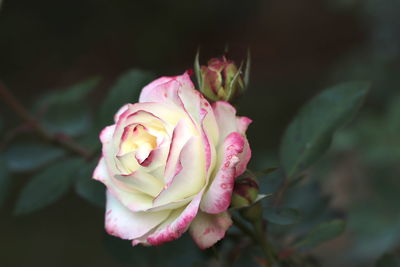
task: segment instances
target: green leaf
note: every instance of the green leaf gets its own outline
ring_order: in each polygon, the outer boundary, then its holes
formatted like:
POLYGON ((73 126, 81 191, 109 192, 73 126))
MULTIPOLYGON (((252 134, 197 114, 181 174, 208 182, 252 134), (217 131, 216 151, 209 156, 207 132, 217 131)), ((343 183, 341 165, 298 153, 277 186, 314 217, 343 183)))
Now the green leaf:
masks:
POLYGON ((322 223, 318 225, 312 230, 301 240, 294 245, 294 247, 299 248, 306 248, 308 249, 316 246, 322 243, 333 239, 337 237, 343 233, 345 229, 346 223, 342 220, 337 219, 331 221, 322 223))
POLYGON ((25 142, 20 142, 22 143, 17 143, 10 147, 5 153, 5 162, 10 171, 15 172, 25 172, 37 169, 63 156, 64 155, 64 151, 58 148, 45 144, 25 142))
POLYGON ((51 204, 61 198, 68 190, 75 180, 77 170, 82 163, 82 159, 68 159, 59 162, 51 166, 34 176, 22 190, 17 201, 15 210, 15 214, 25 214, 33 212, 43 208, 51 204))
POLYGON ((56 103, 67 103, 79 102, 85 99, 89 92, 95 88, 98 84, 100 82, 100 78, 94 77, 64 89, 49 93, 45 95, 37 101, 35 105, 35 110, 44 107, 42 106, 50 105, 56 103))
POLYGON ((244 82, 245 88, 248 88, 250 80, 250 76, 251 58, 251 52, 249 47, 247 50, 247 52, 246 61, 244 75, 244 82))
POLYGON ((301 217, 301 214, 299 210, 291 208, 275 208, 269 207, 264 209, 264 217, 270 222, 276 224, 283 225, 287 225, 294 224, 300 221, 301 217))
POLYGON ((75 190, 79 196, 80 196, 94 205, 103 208, 105 205, 105 186, 98 181, 92 179, 92 174, 97 162, 95 162, 91 164, 86 164, 81 169, 78 174, 78 178, 75 184, 75 190))
POLYGON ((94 78, 73 86, 64 90, 53 92, 41 98, 35 106, 38 113, 44 113, 40 121, 47 130, 53 133, 62 133, 74 136, 80 135, 90 128, 91 122, 91 118, 88 105, 85 101, 85 98, 88 94, 99 82, 99 78, 94 78))
POLYGON ((341 127, 351 119, 361 105, 364 98, 369 88, 369 84, 364 82, 352 82, 338 85, 323 91, 304 106, 300 110, 296 117, 292 121, 286 130, 281 143, 280 152, 281 161, 288 177, 292 180, 297 175, 309 167, 324 154, 329 147, 334 133, 337 129, 341 127))
POLYGON ((269 167, 271 168, 262 169, 264 170, 255 171, 254 173, 257 177, 260 176, 267 175, 274 172, 280 168, 278 167, 269 167))
POLYGON ((3 159, 1 157, 0 160, 0 207, 2 207, 8 194, 9 189, 11 184, 11 178, 9 172, 5 163, 3 159))
POLYGON ((400 257, 397 256, 392 254, 385 254, 380 258, 378 260, 375 266, 378 267, 399 267, 400 265, 400 257))
POLYGON ((198 48, 195 58, 194 65, 194 70, 197 82, 198 88, 200 90, 202 90, 203 83, 202 78, 201 71, 201 67, 199 61, 200 48, 198 48))
POLYGON ((102 128, 107 125, 111 124, 114 115, 124 104, 137 102, 142 88, 154 79, 154 75, 148 72, 133 69, 123 74, 116 82, 112 87, 109 92, 101 106, 96 119, 96 124, 98 128, 102 128))

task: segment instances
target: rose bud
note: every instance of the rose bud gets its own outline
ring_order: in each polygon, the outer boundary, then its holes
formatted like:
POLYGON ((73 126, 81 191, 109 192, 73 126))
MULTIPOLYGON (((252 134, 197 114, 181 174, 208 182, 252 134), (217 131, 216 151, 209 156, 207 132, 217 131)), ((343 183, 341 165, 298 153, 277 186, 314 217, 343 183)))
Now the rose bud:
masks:
POLYGON ((228 60, 224 55, 222 58, 213 58, 208 61, 208 66, 200 66, 199 61, 199 51, 197 54, 195 60, 194 68, 200 91, 211 101, 216 101, 220 100, 229 102, 242 93, 248 85, 250 66, 250 53, 248 50, 247 59, 245 65, 245 71, 242 73, 243 62, 238 68, 232 60, 228 60))
POLYGON ((235 181, 234 190, 233 192, 231 206, 235 208, 241 208, 246 207, 252 205, 257 198, 258 196, 259 190, 259 186, 255 178, 253 178, 246 176, 247 177, 235 181))
POLYGON ((207 66, 201 66, 202 86, 200 89, 208 98, 214 101, 220 100, 225 101, 230 101, 234 97, 244 90, 244 83, 242 77, 241 72, 234 63, 233 61, 227 60, 225 56, 223 56, 222 59, 216 58, 210 59, 207 66))
POLYGON ((187 230, 199 247, 203 249, 210 247, 223 238, 232 221, 228 209, 230 204, 235 178, 244 173, 251 156, 251 151, 246 135, 247 126, 252 122, 248 117, 237 117, 235 108, 226 102, 220 101, 210 104, 199 91, 195 90, 189 75, 187 73, 174 77, 162 77, 154 81, 142 89, 138 103, 125 105, 115 114, 114 124, 107 127, 99 134, 102 145, 102 156, 92 177, 107 186, 107 200, 105 222, 105 228, 109 234, 132 241, 132 245, 159 245, 179 238, 187 230))

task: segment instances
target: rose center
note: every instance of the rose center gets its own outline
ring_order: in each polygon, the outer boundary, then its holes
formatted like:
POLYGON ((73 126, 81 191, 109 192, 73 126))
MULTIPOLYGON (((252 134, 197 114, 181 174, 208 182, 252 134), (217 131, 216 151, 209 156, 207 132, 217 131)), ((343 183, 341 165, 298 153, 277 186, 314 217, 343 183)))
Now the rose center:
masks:
POLYGON ((135 151, 142 155, 145 151, 150 151, 157 147, 157 138, 149 133, 142 125, 131 125, 126 127, 123 135, 121 144, 120 149, 118 154, 123 155, 135 151))

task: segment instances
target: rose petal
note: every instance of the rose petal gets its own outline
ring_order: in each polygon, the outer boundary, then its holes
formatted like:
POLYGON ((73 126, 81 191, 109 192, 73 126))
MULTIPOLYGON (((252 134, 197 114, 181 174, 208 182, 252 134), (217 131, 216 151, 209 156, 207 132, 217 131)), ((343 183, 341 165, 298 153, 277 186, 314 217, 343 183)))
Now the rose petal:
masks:
POLYGON ((123 176, 116 176, 118 180, 125 184, 127 187, 140 191, 153 197, 157 196, 160 193, 164 186, 164 184, 162 180, 155 177, 146 172, 141 169, 138 169, 138 170, 129 175, 123 176))
POLYGON ((162 77, 154 81, 148 85, 143 88, 140 95, 139 100, 140 103, 150 102, 161 103, 173 103, 173 104, 177 103, 176 98, 177 100, 177 91, 180 86, 180 84, 178 80, 180 76, 174 77, 162 77))
POLYGON ((119 121, 117 120, 119 120, 121 115, 127 110, 130 104, 126 104, 122 106, 117 112, 114 116, 114 121, 115 123, 119 121))
POLYGON ((104 183, 105 181, 109 179, 110 175, 109 175, 108 171, 104 157, 101 157, 97 166, 94 171, 92 176, 93 178, 94 179, 104 183))
POLYGON ((208 113, 205 109, 202 109, 201 120, 201 130, 204 147, 204 149, 206 156, 206 163, 207 177, 209 177, 214 168, 216 160, 216 153, 215 144, 205 129, 205 127, 204 123, 208 113))
POLYGON ((205 249, 210 247, 223 238, 228 228, 232 225, 232 221, 228 212, 225 212, 217 214, 209 214, 199 211, 196 217, 192 222, 190 226, 189 231, 192 237, 196 243, 201 249, 205 249))
POLYGON ((138 123, 145 125, 147 124, 160 127, 161 125, 165 128, 168 133, 172 132, 173 127, 175 126, 182 117, 186 117, 185 112, 177 108, 176 106, 165 103, 137 103, 133 104, 129 104, 127 109, 120 117, 116 125, 116 132, 113 137, 120 141, 125 127, 131 124, 138 123))
POLYGON ((251 151, 248 140, 246 138, 244 146, 243 151, 239 156, 239 162, 237 166, 236 167, 235 177, 237 177, 244 173, 246 171, 248 162, 250 161, 251 155, 251 151))
POLYGON ((148 210, 152 208, 153 202, 153 197, 136 190, 135 191, 123 183, 119 182, 117 179, 113 178, 105 184, 110 193, 122 203, 126 207, 130 210, 134 212, 140 211, 144 211, 148 210))
POLYGON ((185 208, 177 209, 173 210, 168 218, 157 228, 155 232, 147 237, 147 242, 152 245, 159 245, 165 242, 169 242, 178 238, 188 229, 189 225, 196 216, 198 211, 200 200, 203 192, 201 190, 196 196, 185 208))
POLYGON ((174 176, 176 175, 176 171, 179 158, 182 149, 187 142, 195 133, 192 129, 188 128, 187 121, 181 119, 175 128, 172 134, 171 140, 170 147, 166 163, 165 168, 164 176, 165 184, 169 184, 174 176))
POLYGON ((223 144, 218 151, 219 155, 218 156, 219 162, 217 162, 217 172, 214 179, 203 197, 201 204, 201 210, 212 214, 216 214, 225 211, 230 205, 235 176, 236 167, 239 162, 239 157, 243 150, 245 143, 245 138, 237 132, 234 132, 228 135, 223 144))
POLYGON ((169 216, 170 212, 166 210, 157 212, 133 212, 128 209, 121 204, 118 200, 109 193, 107 193, 107 199, 105 223, 106 231, 110 234, 119 237, 123 239, 127 239, 131 240, 142 236, 151 230, 165 220, 169 216))
POLYGON ((201 110, 204 109, 208 114, 206 121, 206 128, 207 135, 211 137, 216 144, 218 137, 216 122, 212 112, 211 106, 201 93, 196 90, 187 72, 182 75, 173 77, 163 77, 153 82, 144 88, 143 89, 139 101, 142 102, 151 102, 172 104, 186 112, 192 120, 195 125, 199 125, 201 118, 201 110))
POLYGON ((103 145, 108 143, 112 141, 112 138, 115 131, 115 125, 111 125, 106 127, 101 131, 100 136, 99 135, 101 141, 103 144, 103 145))
POLYGON ((105 160, 106 159, 102 158, 99 163, 93 175, 93 178, 102 182, 107 188, 110 194, 111 194, 132 211, 142 211, 147 210, 151 208, 153 203, 153 197, 131 188, 114 177, 108 174, 110 173, 108 166, 105 164, 105 160))
POLYGON ((212 107, 214 111, 215 117, 218 125, 219 133, 219 137, 222 142, 229 134, 233 132, 237 132, 236 116, 236 112, 235 108, 228 103, 223 101, 217 101, 219 102, 214 102, 212 107))
POLYGON ((193 136, 184 146, 181 151, 179 159, 181 163, 182 167, 181 171, 174 177, 170 184, 166 186, 162 192, 154 199, 154 206, 163 205, 168 203, 178 201, 198 193, 204 185, 206 177, 205 162, 205 157, 201 138, 197 136, 193 136))
POLYGON ((186 72, 183 76, 179 76, 178 81, 180 85, 178 89, 178 98, 179 102, 177 104, 181 106, 197 125, 199 125, 201 118, 201 111, 202 105, 201 98, 202 96, 199 91, 196 91, 193 84, 190 79, 189 75, 186 72))
POLYGON ((237 130, 240 134, 244 135, 246 132, 248 128, 248 127, 252 122, 253 121, 249 118, 247 117, 237 117, 236 120, 237 126, 237 130))

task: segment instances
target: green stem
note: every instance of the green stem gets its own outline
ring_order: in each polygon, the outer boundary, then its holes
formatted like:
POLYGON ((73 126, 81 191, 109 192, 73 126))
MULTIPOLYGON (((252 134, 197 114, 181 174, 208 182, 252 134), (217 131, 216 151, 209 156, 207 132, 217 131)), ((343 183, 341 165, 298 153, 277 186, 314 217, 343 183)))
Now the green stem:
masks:
POLYGON ((253 242, 257 242, 257 239, 255 233, 248 227, 243 223, 239 219, 232 215, 232 218, 231 218, 236 227, 238 227, 242 232, 250 237, 255 241, 253 242))
POLYGON ((261 248, 266 259, 268 263, 268 266, 276 266, 277 262, 274 250, 267 240, 263 225, 262 224, 262 220, 261 218, 255 222, 252 223, 255 231, 254 231, 241 222, 241 220, 232 216, 232 220, 237 227, 244 233, 252 238, 254 242, 258 244, 261 248))
POLYGON ((63 134, 51 134, 44 128, 40 124, 31 114, 17 99, 7 88, 5 85, 0 82, 0 98, 23 120, 45 140, 56 145, 60 146, 69 151, 75 154, 79 155, 88 160, 90 160, 94 155, 89 151, 76 142, 68 136, 63 134))
POLYGON ((255 235, 257 239, 257 242, 260 246, 268 262, 269 267, 270 266, 276 266, 277 262, 275 253, 270 243, 268 242, 266 234, 264 230, 263 223, 262 219, 255 221, 254 223, 253 221, 253 225, 255 229, 255 235))

